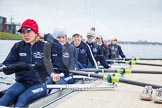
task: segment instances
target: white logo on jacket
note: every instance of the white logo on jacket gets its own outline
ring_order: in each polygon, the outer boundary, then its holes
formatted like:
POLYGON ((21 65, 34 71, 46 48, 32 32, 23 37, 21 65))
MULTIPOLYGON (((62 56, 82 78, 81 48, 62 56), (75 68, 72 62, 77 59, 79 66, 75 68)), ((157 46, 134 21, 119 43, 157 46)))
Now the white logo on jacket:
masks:
POLYGON ((93 52, 97 52, 97 48, 93 48, 93 52))
POLYGON ((66 53, 63 53, 63 57, 67 58, 71 57, 70 56, 68 52, 64 52, 66 53))
POLYGON ((86 52, 85 49, 81 49, 80 52, 81 54, 82 52, 82 54, 86 52))
POLYGON ((57 56, 57 54, 52 54, 52 56, 57 56))
POLYGON ((27 53, 19 53, 19 56, 27 56, 27 53))

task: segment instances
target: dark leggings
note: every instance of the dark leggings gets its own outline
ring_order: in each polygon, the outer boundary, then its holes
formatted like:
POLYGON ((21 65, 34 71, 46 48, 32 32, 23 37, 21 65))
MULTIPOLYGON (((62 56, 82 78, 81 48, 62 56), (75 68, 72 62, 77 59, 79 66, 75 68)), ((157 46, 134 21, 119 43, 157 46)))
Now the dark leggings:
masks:
POLYGON ((31 102, 46 95, 46 85, 41 83, 36 84, 32 85, 34 84, 22 83, 17 82, 15 83, 7 90, 5 94, 0 100, 0 105, 4 106, 8 106, 11 102, 15 102, 15 107, 21 107, 25 106, 31 102))

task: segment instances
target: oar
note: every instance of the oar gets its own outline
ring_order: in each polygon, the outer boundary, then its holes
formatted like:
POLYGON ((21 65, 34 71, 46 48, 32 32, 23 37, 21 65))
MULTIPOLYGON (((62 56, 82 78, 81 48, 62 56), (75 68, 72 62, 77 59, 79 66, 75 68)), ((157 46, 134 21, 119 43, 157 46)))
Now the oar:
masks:
POLYGON ((134 58, 122 58, 110 59, 113 60, 162 60, 162 58, 140 58, 136 57, 134 58))
POLYGON ((141 74, 162 74, 162 71, 147 70, 134 70, 121 68, 117 69, 113 70, 115 69, 99 69, 85 68, 86 69, 81 69, 82 71, 91 72, 104 72, 113 73, 126 74, 136 73, 141 74))
MULTIPOLYGON (((126 74, 136 73, 140 73, 143 74, 141 73, 148 74, 162 74, 162 71, 158 71, 148 70, 134 70, 121 68, 113 70, 114 69, 99 69, 85 68, 87 69, 83 69, 80 71, 93 72, 101 72, 116 73, 123 74, 127 73, 126 74)), ((9 71, 16 72, 26 70, 28 70, 28 68, 25 68, 21 67, 23 68, 17 67, 19 68, 12 66, 10 67, 0 67, 0 72, 6 71, 11 72, 9 71)), ((79 70, 71 70, 58 68, 54 68, 54 70, 63 71, 70 71, 68 72, 73 71, 79 72, 79 70)), ((34 68, 34 65, 30 65, 33 66, 34 68)))
MULTIPOLYGON (((26 70, 30 70, 30 68, 29 67, 25 67, 12 65, 11 66, 5 67, 0 67, 0 72, 1 72, 5 71, 6 73, 9 72, 17 72, 26 70)), ((31 65, 31 67, 34 67, 34 65, 31 65)))
POLYGON ((111 82, 118 83, 119 82, 133 85, 145 87, 146 86, 151 86, 155 89, 160 88, 162 88, 162 85, 159 85, 147 83, 138 81, 130 80, 122 78, 121 78, 114 76, 107 75, 106 77, 105 75, 105 78, 107 82, 111 82))
POLYGON ((116 61, 116 63, 123 63, 131 65, 136 65, 134 64, 139 65, 144 65, 153 66, 157 66, 162 67, 162 64, 156 64, 144 63, 140 63, 135 61, 129 60, 131 61, 116 61))
POLYGON ((0 81, 0 83, 8 85, 9 85, 13 84, 11 83, 0 81))
POLYGON ((117 76, 106 75, 102 75, 88 72, 88 73, 83 71, 79 71, 69 70, 69 72, 80 75, 91 77, 102 79, 110 83, 113 83, 111 82, 115 83, 119 82, 133 85, 141 86, 145 87, 143 86, 151 86, 156 89, 157 88, 161 88, 162 86, 160 85, 158 85, 147 83, 137 81, 129 80, 123 78, 115 77, 117 76))
MULTIPOLYGON (((91 77, 102 79, 108 82, 112 83, 113 81, 113 83, 118 82, 130 84, 140 86, 147 86, 145 85, 150 86, 152 86, 154 88, 162 88, 162 86, 160 85, 151 84, 147 83, 141 82, 130 80, 125 79, 123 78, 119 78, 114 76, 108 75, 103 75, 87 72, 83 71, 69 70, 70 73, 74 73, 74 74, 86 76, 91 77)), ((4 71, 6 69, 8 71, 13 69, 9 67, 2 67, 1 69, 0 67, 0 71, 4 71)), ((15 69, 16 71, 18 70, 16 69, 15 69)), ((19 67, 18 69, 20 69, 19 67)))

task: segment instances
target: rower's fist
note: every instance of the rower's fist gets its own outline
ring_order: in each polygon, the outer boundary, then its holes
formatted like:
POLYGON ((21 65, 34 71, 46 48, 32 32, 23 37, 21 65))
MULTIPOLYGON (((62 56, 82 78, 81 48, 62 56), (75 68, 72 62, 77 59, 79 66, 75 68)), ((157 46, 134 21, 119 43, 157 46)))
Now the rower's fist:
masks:
POLYGON ((44 39, 44 34, 43 33, 39 33, 38 36, 42 39, 44 39))
POLYGON ((59 81, 60 79, 60 74, 55 74, 52 76, 52 80, 55 82, 59 81))

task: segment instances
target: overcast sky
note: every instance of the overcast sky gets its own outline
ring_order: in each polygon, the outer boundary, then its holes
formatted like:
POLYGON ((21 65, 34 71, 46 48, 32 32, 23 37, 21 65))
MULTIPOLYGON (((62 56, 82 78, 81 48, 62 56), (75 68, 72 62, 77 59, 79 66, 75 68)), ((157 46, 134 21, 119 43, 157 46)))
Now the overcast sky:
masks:
POLYGON ((52 33, 55 28, 58 27, 64 28, 67 31, 68 37, 77 32, 86 37, 86 34, 92 26, 96 27, 96 34, 101 34, 106 39, 110 39, 115 36, 120 40, 133 41, 143 40, 152 41, 162 42, 162 0, 0 0, 0 16, 7 17, 9 22, 12 15, 13 21, 22 23, 26 18, 31 18, 37 21, 39 26, 39 31, 43 33, 48 33, 46 32, 52 33))

